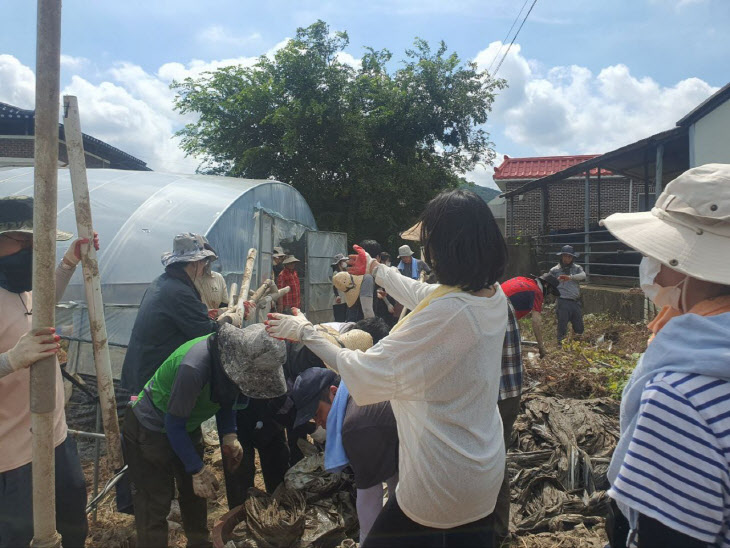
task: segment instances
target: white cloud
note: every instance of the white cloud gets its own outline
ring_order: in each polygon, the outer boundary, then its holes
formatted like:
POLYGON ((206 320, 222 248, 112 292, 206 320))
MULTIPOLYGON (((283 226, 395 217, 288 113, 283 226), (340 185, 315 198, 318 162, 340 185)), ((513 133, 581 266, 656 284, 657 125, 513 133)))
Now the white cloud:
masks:
POLYGON ((11 55, 5 54, 0 54, 0 101, 8 103, 19 108, 30 109, 34 109, 35 85, 35 76, 32 70, 28 67, 22 64, 18 59, 11 55))
POLYGON ((356 58, 352 55, 346 52, 339 52, 336 56, 337 60, 341 63, 350 66, 357 71, 361 70, 362 64, 362 58, 356 58))
MULTIPOLYGON (((540 155, 555 154, 598 153, 609 151, 674 126, 679 119, 714 92, 716 88, 697 78, 688 78, 669 86, 663 86, 648 77, 639 78, 631 74, 626 65, 618 64, 604 68, 597 74, 582 66, 560 66, 544 69, 537 62, 527 60, 521 53, 519 45, 514 45, 499 70, 498 77, 506 78, 509 87, 501 92, 495 101, 491 122, 503 126, 504 134, 517 144, 530 147, 540 155)), ((493 42, 474 59, 482 69, 487 68, 494 58, 500 46, 500 42, 493 42)))
POLYGON ((479 164, 471 171, 466 173, 464 176, 467 180, 481 186, 498 189, 498 187, 494 181, 493 177, 494 173, 494 166, 499 166, 504 160, 504 154, 497 152, 493 165, 479 164))
POLYGON ((199 43, 210 46, 241 47, 260 41, 262 37, 259 33, 253 33, 246 36, 234 34, 234 33, 220 25, 211 25, 198 32, 196 39, 199 43))
POLYGON ((82 57, 76 57, 69 55, 61 54, 60 59, 60 63, 62 68, 73 71, 77 71, 81 69, 86 66, 89 62, 88 58, 82 57))

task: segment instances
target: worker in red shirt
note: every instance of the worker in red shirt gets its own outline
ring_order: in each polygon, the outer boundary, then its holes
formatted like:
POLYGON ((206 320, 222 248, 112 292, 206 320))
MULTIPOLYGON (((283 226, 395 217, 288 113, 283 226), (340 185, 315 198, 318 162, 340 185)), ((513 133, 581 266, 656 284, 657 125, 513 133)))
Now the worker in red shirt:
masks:
POLYGON ((531 313, 532 328, 538 344, 539 354, 541 358, 546 355, 541 328, 541 314, 545 293, 549 292, 556 296, 560 295, 558 291, 559 280, 548 272, 536 278, 532 277, 515 277, 500 284, 502 289, 510 300, 518 320, 531 313))
POLYGON ((297 264, 301 262, 292 255, 285 259, 282 263, 284 268, 278 276, 277 281, 277 285, 279 289, 286 287, 290 287, 290 291, 280 298, 277 305, 279 312, 290 314, 292 308, 300 308, 301 302, 301 294, 299 277, 297 271, 297 264))

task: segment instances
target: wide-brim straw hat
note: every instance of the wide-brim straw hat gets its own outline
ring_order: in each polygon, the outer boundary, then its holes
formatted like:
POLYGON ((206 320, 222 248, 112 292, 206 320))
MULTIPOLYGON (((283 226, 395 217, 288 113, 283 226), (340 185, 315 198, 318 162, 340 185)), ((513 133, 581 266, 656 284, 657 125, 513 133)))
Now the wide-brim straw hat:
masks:
POLYGON ((338 272, 333 277, 333 286, 344 294, 346 303, 348 307, 353 307, 359 298, 363 279, 363 275, 353 275, 347 272, 338 272))
MULTIPOLYGON (((12 233, 16 233, 33 234, 33 209, 34 201, 33 197, 25 196, 12 196, 0 198, 0 235, 12 233)), ((72 233, 56 230, 56 241, 67 241, 73 237, 72 233)))
POLYGON ((272 255, 274 258, 285 257, 286 257, 286 253, 284 251, 282 247, 277 246, 273 248, 273 252, 272 255))
POLYGON ((264 325, 259 323, 249 326, 244 329, 237 328, 230 324, 221 324, 217 336, 221 364, 225 373, 239 388, 245 396, 257 399, 267 399, 277 397, 286 393, 287 389, 283 368, 287 355, 285 342, 269 336, 264 325))
POLYGON ((320 333, 332 343, 344 348, 351 350, 359 350, 364 352, 373 346, 373 337, 368 333, 359 329, 352 329, 344 333, 340 333, 336 330, 330 327, 323 325, 317 325, 316 328, 320 333))
POLYGON ((199 261, 205 259, 215 260, 218 258, 216 254, 205 237, 201 235, 192 233, 183 233, 175 236, 173 242, 173 251, 164 253, 161 258, 162 265, 166 267, 172 264, 179 263, 186 263, 199 261))
POLYGON ((294 256, 292 255, 285 259, 282 263, 284 265, 293 263, 302 262, 294 256))
POLYGON ((672 269, 694 278, 730 286, 730 164, 707 164, 686 171, 668 184, 657 200, 655 206, 650 212, 628 213, 616 213, 601 221, 601 225, 606 227, 617 239, 646 256, 650 256, 672 269))

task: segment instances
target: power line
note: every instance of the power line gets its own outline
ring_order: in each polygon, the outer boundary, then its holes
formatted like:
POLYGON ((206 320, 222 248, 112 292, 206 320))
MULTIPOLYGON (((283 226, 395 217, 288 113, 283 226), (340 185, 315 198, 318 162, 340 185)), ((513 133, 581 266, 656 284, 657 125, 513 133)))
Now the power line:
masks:
POLYGON ((523 20, 508 47, 504 55, 500 61, 492 77, 494 78, 498 72, 501 66, 509 52, 524 24, 529 16, 537 1, 538 0, 534 0, 530 8, 526 14, 523 20))
POLYGON ((504 45, 509 37, 512 30, 519 19, 521 15, 529 0, 525 0, 519 12, 515 18, 512 24, 504 38, 501 42, 499 49, 495 55, 487 70, 489 72, 500 54, 504 45))

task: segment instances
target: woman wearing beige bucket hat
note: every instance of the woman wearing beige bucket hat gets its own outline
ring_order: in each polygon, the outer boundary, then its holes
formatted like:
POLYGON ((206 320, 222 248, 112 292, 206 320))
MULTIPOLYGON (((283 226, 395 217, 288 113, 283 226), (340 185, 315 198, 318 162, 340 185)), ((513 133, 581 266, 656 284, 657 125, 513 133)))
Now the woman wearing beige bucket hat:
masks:
MULTIPOLYGON (((709 164, 688 170, 667 185, 651 212, 612 215, 601 223, 617 238, 644 255, 640 267, 640 284, 646 295, 663 310, 649 328, 655 334, 623 392, 621 407, 621 436, 609 467, 610 494, 628 520, 632 536, 639 546, 685 547, 706 546, 730 546, 730 371, 730 164, 709 164)), ((618 532, 619 527, 608 527, 613 546, 625 545, 618 532)))
POLYGON ((504 270, 507 254, 505 242, 488 207, 478 196, 465 190, 441 193, 428 204, 421 218, 421 235, 426 257, 441 283, 430 285, 400 274, 397 268, 383 266, 356 245, 357 256, 351 256, 352 275, 372 274, 376 283, 413 312, 395 326, 390 334, 366 352, 349 350, 327 342, 304 316, 271 315, 267 325, 271 336, 301 341, 341 376, 358 406, 390 401, 396 419, 399 438, 399 482, 394 496, 389 499, 363 543, 363 548, 399 546, 494 546, 494 508, 505 470, 505 447, 497 404, 500 380, 501 360, 508 310, 507 299, 497 282, 504 270))

